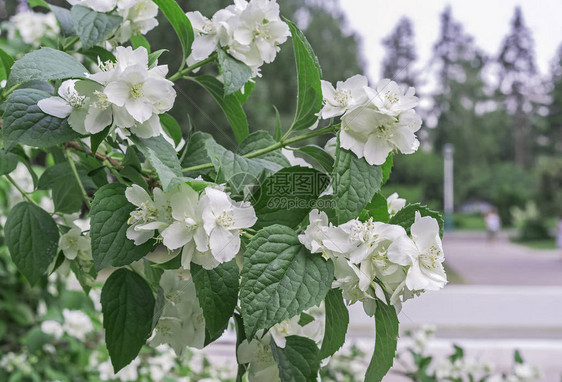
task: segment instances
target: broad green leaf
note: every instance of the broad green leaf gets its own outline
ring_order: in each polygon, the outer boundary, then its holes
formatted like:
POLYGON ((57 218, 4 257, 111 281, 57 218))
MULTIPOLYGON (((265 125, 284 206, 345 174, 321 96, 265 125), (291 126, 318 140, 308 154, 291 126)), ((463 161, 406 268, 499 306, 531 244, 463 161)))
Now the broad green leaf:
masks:
POLYGON ((149 54, 151 53, 151 49, 150 44, 146 38, 141 34, 134 34, 130 39, 131 44, 133 49, 136 49, 141 46, 145 48, 149 54))
POLYGON ((62 34, 67 37, 75 35, 76 33, 73 26, 73 22, 70 10, 68 9, 53 5, 51 5, 50 8, 59 23, 62 34))
POLYGON ((99 46, 94 46, 86 50, 81 49, 79 52, 84 55, 91 59, 94 63, 98 64, 98 58, 103 62, 116 62, 116 58, 114 54, 103 48, 99 46))
POLYGON ((391 305, 387 305, 377 300, 377 306, 375 314, 376 337, 375 342, 375 347, 373 355, 365 376, 365 381, 380 382, 386 374, 393 364, 397 343, 397 339, 399 332, 399 323, 395 307, 391 305))
POLYGON ((108 266, 121 266, 128 265, 140 259, 153 249, 153 242, 151 241, 137 247, 133 242, 126 237, 126 231, 129 227, 128 222, 130 216, 130 212, 134 210, 135 206, 128 202, 125 196, 125 186, 117 183, 113 183, 102 187, 96 192, 90 213, 91 221, 90 235, 92 244, 92 255, 96 269, 99 270, 108 266))
POLYGON ((163 190, 167 191, 171 182, 174 178, 182 176, 181 166, 175 150, 172 145, 165 140, 162 136, 158 136, 145 139, 136 137, 130 137, 140 151, 147 159, 156 171, 160 180, 163 190))
POLYGON ((152 321, 155 303, 154 296, 148 283, 140 276, 131 271, 124 269, 118 269, 110 275, 103 287, 101 295, 101 300, 106 343, 114 370, 117 372, 136 358, 140 350, 152 332, 152 321))
POLYGON ((255 87, 255 82, 251 80, 248 80, 244 85, 244 87, 234 94, 237 96, 237 97, 241 105, 244 105, 247 101, 251 95, 255 87))
POLYGON ((90 139, 91 143, 91 151, 94 156, 98 148, 108 135, 111 128, 111 126, 107 126, 105 129, 97 133, 91 135, 90 139))
POLYGON ((279 347, 272 341, 271 345, 273 356, 279 367, 279 375, 281 382, 312 382, 317 381, 317 377, 320 366, 320 362, 318 358, 318 348, 313 340, 298 336, 290 336, 286 338, 286 345, 283 349, 279 347))
POLYGON ((14 63, 14 61, 11 56, 7 54, 4 50, 0 49, 0 62, 1 68, 0 72, 1 76, 0 75, 0 80, 6 80, 10 74, 11 69, 14 63))
POLYGON ((381 193, 376 193, 371 201, 365 206, 364 210, 360 213, 359 218, 361 221, 365 221, 372 217, 375 222, 376 221, 387 223, 390 217, 388 210, 388 204, 386 199, 381 193))
POLYGON ((276 123, 274 129, 274 140, 278 142, 281 141, 282 135, 282 126, 281 119, 279 111, 276 106, 273 106, 276 116, 276 123))
MULTIPOLYGON (((78 261, 74 260, 69 262, 70 263, 70 267, 80 285, 86 294, 88 294, 91 288, 91 281, 95 281, 97 277, 97 272, 93 266, 89 269, 85 269, 78 264, 78 261)), ((64 261, 64 255, 62 255, 63 259, 64 261)))
POLYGON ((247 338, 253 338, 258 329, 266 329, 307 309, 320 303, 329 291, 333 278, 333 262, 324 260, 319 254, 312 254, 301 244, 295 231, 288 227, 280 225, 273 225, 260 230, 250 241, 243 256, 244 263, 241 274, 242 278, 240 293, 241 308, 247 338))
POLYGON ((44 47, 26 54, 13 64, 7 83, 6 87, 10 87, 16 84, 28 82, 34 80, 56 80, 72 78, 84 78, 88 70, 73 57, 66 53, 50 48, 44 47))
POLYGON ((283 167, 275 163, 264 159, 254 158, 246 158, 230 151, 225 151, 219 159, 210 158, 217 172, 217 183, 227 183, 232 189, 233 195, 242 195, 249 191, 248 187, 257 183, 263 174, 274 172, 279 170, 283 167))
POLYGON ((30 7, 32 8, 39 7, 43 7, 47 9, 50 9, 50 5, 46 2, 43 0, 27 0, 30 7))
POLYGON ((59 234, 57 226, 52 217, 45 211, 39 207, 28 202, 21 202, 11 209, 8 215, 4 230, 5 239, 12 258, 19 270, 27 279, 32 285, 37 283, 41 277, 47 270, 51 263, 54 259, 58 248, 59 234))
POLYGON ((153 66, 164 52, 168 52, 168 50, 166 49, 161 49, 156 51, 148 54, 148 66, 149 68, 153 66))
POLYGON ((233 314, 238 299, 239 281, 239 270, 235 259, 231 261, 222 264, 211 270, 207 270, 196 264, 191 264, 191 272, 195 286, 197 295, 205 320, 205 327, 207 334, 207 343, 212 342, 221 336, 226 329, 229 321, 233 314))
POLYGON ((415 221, 415 213, 419 212, 421 216, 430 216, 436 219, 439 225, 440 231, 440 236, 443 237, 444 221, 440 213, 429 209, 427 206, 422 206, 419 202, 414 204, 409 204, 397 212, 389 221, 390 224, 394 224, 402 226, 407 232, 409 235, 411 226, 415 221))
POLYGON ((334 165, 334 173, 333 177, 334 187, 334 199, 336 203, 336 209, 337 223, 341 224, 357 217, 362 210, 372 199, 376 192, 380 190, 382 179, 382 172, 380 167, 369 165, 364 158, 359 158, 351 152, 340 147, 338 141, 338 147, 336 151, 336 159, 334 165))
POLYGON ((165 113, 159 115, 160 122, 165 133, 173 140, 176 147, 178 146, 181 141, 182 137, 182 132, 180 127, 178 123, 174 117, 169 114, 165 113))
MULTIPOLYGON (((245 155, 278 143, 270 134, 263 130, 259 130, 252 133, 245 138, 240 144, 238 148, 238 154, 245 155)), ((275 150, 257 157, 278 164, 283 167, 289 167, 290 164, 287 158, 282 154, 280 149, 275 150)))
POLYGON ((224 96, 224 87, 222 83, 215 78, 210 76, 199 76, 193 79, 206 89, 214 98, 224 112, 232 128, 237 141, 240 143, 249 135, 249 130, 247 118, 239 100, 234 94, 224 96))
POLYGON ((252 73, 252 69, 242 62, 232 57, 221 48, 218 48, 218 58, 220 73, 222 74, 224 86, 224 92, 225 96, 232 94, 244 87, 245 83, 250 80, 252 73))
POLYGON ((315 206, 314 202, 330 183, 329 176, 310 168, 296 166, 282 169, 264 180, 261 185, 253 194, 252 201, 258 220, 254 227, 258 229, 275 224, 282 224, 295 229, 315 206))
POLYGON ((191 53, 191 47, 194 40, 194 34, 193 29, 189 20, 185 13, 177 3, 175 0, 153 0, 164 14, 174 29, 181 43, 183 55, 182 58, 182 63, 191 53))
POLYGON ((385 184, 388 180, 390 176, 392 170, 393 164, 393 153, 390 153, 387 158, 386 160, 381 166, 383 177, 381 186, 385 184))
POLYGON ((19 156, 11 152, 0 149, 0 176, 8 174, 15 170, 19 161, 19 156))
MULTIPOLYGON (((191 137, 187 143, 186 152, 182 161, 182 167, 189 167, 201 165, 211 162, 212 157, 217 161, 227 150, 222 146, 218 144, 210 134, 201 132, 195 132, 191 137)), ((199 172, 187 173, 187 174, 196 176, 199 172)))
MULTIPOLYGON (((74 178, 70 165, 66 162, 62 162, 49 167, 44 171, 39 179, 38 185, 38 189, 45 190, 51 189, 58 183, 68 183, 68 177, 74 178)), ((79 162, 76 166, 77 171, 84 186, 87 190, 93 190, 97 188, 95 183, 88 176, 88 169, 82 166, 79 162)))
POLYGON ((331 174, 333 170, 334 158, 329 154, 322 148, 318 146, 314 145, 307 145, 300 148, 297 150, 309 156, 318 162, 318 164, 327 172, 325 173, 331 174))
POLYGON ((89 8, 79 5, 74 5, 70 12, 72 17, 73 27, 81 42, 84 49, 87 49, 101 42, 105 42, 114 32, 123 20, 120 16, 97 12, 89 8))
POLYGON ((284 20, 288 23, 292 35, 297 71, 298 86, 297 105, 297 111, 292 126, 292 130, 299 130, 308 128, 315 124, 318 119, 317 114, 321 109, 323 99, 321 87, 321 79, 322 75, 318 60, 309 43, 303 33, 298 29, 296 25, 288 20, 284 20))
POLYGON ((325 308, 326 312, 325 319, 325 329, 322 344, 319 355, 319 359, 323 359, 331 356, 342 347, 345 342, 349 321, 349 313, 343 299, 341 289, 331 289, 328 293, 325 299, 325 308))
POLYGON ((51 96, 49 94, 39 90, 31 89, 18 89, 11 94, 6 101, 5 106, 5 111, 3 117, 3 126, 2 131, 4 143, 6 148, 11 148, 16 144, 23 144, 35 147, 47 147, 59 144, 80 137, 68 124, 66 120, 54 117, 43 113, 37 105, 37 101, 51 96))

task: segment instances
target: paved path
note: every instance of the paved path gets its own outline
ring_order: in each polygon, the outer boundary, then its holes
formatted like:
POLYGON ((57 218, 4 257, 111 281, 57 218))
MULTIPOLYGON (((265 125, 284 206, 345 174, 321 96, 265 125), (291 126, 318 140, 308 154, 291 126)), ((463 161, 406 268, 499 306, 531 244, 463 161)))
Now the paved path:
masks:
POLYGON ((557 250, 534 250, 527 247, 509 242, 507 234, 503 233, 497 238, 496 242, 491 243, 487 240, 484 232, 454 232, 445 234, 443 242, 446 260, 446 264, 462 277, 468 284, 483 285, 557 285, 562 286, 562 252, 557 250))

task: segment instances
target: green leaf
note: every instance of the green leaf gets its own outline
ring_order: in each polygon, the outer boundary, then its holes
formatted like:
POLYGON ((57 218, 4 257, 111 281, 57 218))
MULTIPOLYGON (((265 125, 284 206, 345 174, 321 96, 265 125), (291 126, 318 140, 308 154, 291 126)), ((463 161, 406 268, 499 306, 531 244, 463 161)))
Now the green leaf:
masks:
POLYGON ((154 311, 155 299, 148 283, 140 276, 126 269, 118 269, 108 278, 103 287, 101 295, 101 300, 106 343, 114 370, 117 372, 136 358, 140 350, 152 332, 152 319, 154 311))
POLYGON ((322 75, 318 60, 309 43, 303 33, 298 29, 296 25, 288 20, 284 20, 288 23, 292 35, 297 71, 298 86, 297 107, 295 118, 292 125, 292 130, 299 130, 308 128, 316 123, 318 119, 316 114, 321 110, 323 99, 321 87, 321 79, 322 75))
POLYGON ((54 117, 43 113, 37 105, 37 101, 51 96, 49 94, 39 90, 31 89, 18 89, 11 94, 6 101, 5 108, 2 132, 5 146, 8 150, 16 144, 23 144, 35 147, 47 147, 56 145, 76 138, 80 135, 74 131, 68 124, 66 120, 54 117))
POLYGON ((54 259, 58 248, 59 234, 56 223, 48 213, 36 205, 26 202, 21 202, 11 209, 8 215, 4 229, 5 239, 12 258, 19 270, 27 279, 32 285, 37 283, 41 277, 47 270, 51 263, 54 259))
POLYGON ((322 148, 318 146, 314 145, 307 145, 300 148, 297 150, 309 156, 318 162, 318 164, 327 172, 325 173, 331 174, 333 170, 334 158, 329 154, 322 148))
POLYGON ((182 58, 182 63, 191 53, 191 47, 194 40, 194 34, 193 29, 189 20, 185 13, 177 3, 173 0, 153 0, 162 11, 174 29, 181 43, 183 55, 182 58))
POLYGON ((60 26, 61 31, 63 35, 67 37, 76 35, 76 33, 73 26, 73 22, 70 10, 68 9, 53 5, 51 5, 50 8, 55 16, 60 26))
POLYGON ((0 149, 0 176, 8 174, 15 170, 19 161, 19 156, 11 152, 5 151, 4 149, 0 149))
POLYGON ((273 340, 271 345, 273 356, 279 367, 279 375, 281 382, 312 382, 317 381, 317 376, 320 366, 320 362, 318 358, 318 349, 314 341, 310 339, 298 336, 290 336, 286 338, 286 346, 283 348, 277 347, 273 340))
POLYGON ((365 381, 380 382, 392 366, 396 350, 399 325, 398 319, 395 307, 391 305, 386 305, 378 300, 375 314, 376 326, 376 332, 375 347, 373 355, 365 376, 365 381))
POLYGON ((515 350, 514 355, 514 360, 516 364, 523 364, 524 362, 523 358, 522 357, 519 350, 515 350))
POLYGON ((250 80, 245 83, 243 88, 241 89, 237 92, 235 94, 239 101, 241 105, 244 105, 247 101, 251 95, 255 87, 255 82, 250 80))
POLYGON ((258 220, 255 226, 258 229, 274 224, 281 224, 294 228, 298 226, 301 222, 315 206, 314 202, 330 183, 329 176, 310 168, 296 166, 282 169, 264 180, 261 185, 253 194, 253 204, 258 220))
POLYGON ((159 115, 160 122, 165 133, 173 140, 176 147, 178 146, 181 141, 182 137, 182 132, 180 127, 178 123, 174 117, 169 114, 165 113, 159 115))
POLYGON ((91 220, 91 225, 90 234, 92 245, 92 255, 96 269, 99 270, 108 266, 121 266, 128 265, 135 261, 140 259, 153 249, 153 243, 150 241, 137 247, 132 240, 127 239, 126 232, 129 226, 127 222, 130 216, 130 212, 134 210, 135 206, 129 203, 125 196, 125 186, 117 183, 113 183, 101 187, 95 194, 90 214, 91 220))
POLYGON ((218 48, 218 59, 220 71, 223 77, 224 89, 224 95, 227 96, 234 93, 244 87, 245 83, 250 80, 252 73, 252 69, 242 62, 232 57, 221 48, 218 48))
POLYGON ((95 154, 101 143, 102 143, 109 133, 111 126, 108 126, 103 130, 99 132, 92 135, 91 135, 90 139, 91 143, 91 151, 94 156, 95 154))
POLYGON ((334 185, 334 199, 336 203, 336 209, 337 223, 341 224, 357 217, 363 209, 372 199, 376 192, 380 190, 382 179, 382 172, 380 167, 369 165, 364 158, 358 158, 351 152, 340 147, 338 138, 338 147, 336 151, 336 159, 334 165, 334 173, 333 177, 334 185))
MULTIPOLYGON (((277 143, 273 137, 270 134, 263 130, 258 130, 247 136, 240 144, 237 152, 241 155, 245 155, 264 148, 268 147, 277 143)), ((289 167, 290 164, 287 158, 282 154, 281 149, 274 150, 255 158, 259 158, 264 159, 277 164, 283 167, 289 167)))
POLYGON ((87 49, 99 43, 107 40, 113 33, 121 23, 124 20, 120 16, 97 12, 89 8, 79 5, 74 5, 71 9, 70 13, 71 13, 74 30, 79 37, 84 49, 87 49))
POLYGON ((390 224, 394 224, 402 226, 406 230, 409 235, 411 226, 415 221, 415 216, 416 212, 419 212, 421 216, 430 216, 436 219, 439 225, 440 231, 440 236, 443 237, 444 221, 440 213, 429 209, 427 206, 422 206, 421 203, 409 204, 397 212, 389 221, 390 224))
POLYGON ((279 142, 281 140, 282 136, 282 126, 281 119, 279 111, 276 106, 273 106, 276 116, 276 123, 274 129, 274 134, 273 136, 275 141, 279 142))
POLYGON ((393 153, 390 153, 387 158, 386 160, 381 166, 383 177, 381 186, 385 184, 388 180, 390 176, 392 170, 393 164, 393 153))
POLYGON ((7 54, 4 50, 0 49, 0 57, 1 73, 0 80, 4 80, 7 79, 10 74, 11 69, 14 63, 14 61, 11 56, 7 54))
POLYGON ((72 78, 84 78, 88 70, 73 57, 66 53, 50 48, 45 47, 28 53, 14 63, 6 86, 8 88, 14 85, 27 82, 34 80, 56 80, 72 78))
POLYGON ((30 7, 32 8, 39 7, 43 7, 47 9, 50 9, 50 5, 46 2, 43 0, 27 0, 30 7))
POLYGON ((140 152, 144 155, 156 171, 160 180, 163 190, 167 191, 171 183, 174 178, 183 176, 180 163, 175 150, 172 145, 167 142, 162 136, 153 137, 145 139, 131 136, 131 140, 135 143, 140 152))
MULTIPOLYGON (((234 320, 236 335, 236 349, 238 349, 239 345, 246 339, 243 322, 242 317, 238 314, 234 312, 233 318, 234 316, 234 320)), ((238 352, 236 352, 236 360, 238 365, 236 382, 242 382, 247 369, 247 364, 240 363, 238 356, 238 352)), ((1 335, 0 338, 1 340, 1 335)))
POLYGON ((358 218, 362 221, 365 221, 372 217, 374 221, 377 221, 387 223, 390 217, 388 210, 388 204, 386 199, 381 193, 376 193, 373 198, 361 213, 358 218))
POLYGON ((311 307, 319 304, 324 298, 330 289, 333 278, 333 262, 325 261, 320 255, 312 254, 301 244, 295 231, 288 227, 280 225, 273 225, 260 230, 251 240, 243 256, 243 263, 240 296, 242 314, 247 337, 252 339, 258 329, 266 329, 284 320, 292 317, 311 307))
POLYGON ((148 58, 148 66, 149 68, 153 66, 164 52, 168 52, 168 50, 166 49, 160 49, 155 52, 149 53, 148 58))
POLYGON ((234 94, 226 95, 223 94, 225 93, 223 84, 215 78, 210 76, 199 76, 193 79, 206 89, 213 97, 225 114, 232 128, 237 141, 240 143, 249 135, 249 129, 246 115, 238 98, 234 94))
POLYGON ((113 54, 107 50, 99 46, 94 46, 86 50, 81 49, 79 52, 88 57, 97 64, 98 58, 103 62, 116 62, 116 58, 113 54))
MULTIPOLYGON (((213 157, 217 161, 227 150, 222 146, 218 144, 210 134, 201 132, 195 132, 187 143, 186 152, 182 161, 182 167, 190 167, 205 164, 210 162, 213 157)), ((196 176, 197 176, 198 172, 187 173, 196 176)))
POLYGON ((133 49, 136 49, 141 46, 145 48, 149 54, 151 53, 151 49, 150 44, 146 38, 141 34, 134 34, 130 39, 131 44, 133 49))
POLYGON ((331 356, 342 347, 345 342, 346 335, 349 323, 349 313, 343 299, 341 289, 331 289, 328 293, 325 299, 325 308, 326 312, 324 337, 322 343, 319 355, 320 360, 331 356))
POLYGON ((221 336, 228 326, 228 323, 233 314, 238 299, 239 279, 239 270, 235 259, 229 262, 224 263, 211 270, 207 270, 196 264, 191 264, 191 272, 195 286, 197 295, 205 320, 205 327, 208 339, 207 343, 212 342, 221 336))

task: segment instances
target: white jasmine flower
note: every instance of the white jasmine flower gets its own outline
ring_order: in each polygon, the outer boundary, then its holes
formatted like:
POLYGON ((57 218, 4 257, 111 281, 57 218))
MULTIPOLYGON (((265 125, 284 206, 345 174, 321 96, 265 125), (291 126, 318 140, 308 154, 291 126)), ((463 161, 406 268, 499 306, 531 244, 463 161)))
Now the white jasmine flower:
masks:
POLYGON ((61 236, 59 240, 59 247, 63 252, 65 257, 70 260, 74 260, 78 255, 79 253, 83 253, 87 256, 91 254, 91 248, 90 241, 86 236, 82 236, 82 232, 78 227, 73 227, 66 233, 61 236))
POLYGON ((411 228, 412 239, 406 236, 401 236, 389 246, 387 254, 389 259, 394 263, 410 267, 407 272, 406 285, 409 289, 414 291, 423 290, 437 290, 443 288, 447 281, 446 275, 443 266, 444 256, 440 237, 439 236, 439 227, 437 222, 434 218, 427 216, 423 217, 416 211, 415 221, 411 228))
POLYGON ((81 311, 77 310, 72 310, 64 309, 62 313, 64 318, 63 329, 67 334, 80 340, 84 341, 86 337, 89 332, 93 331, 94 328, 90 319, 88 315, 81 311))
POLYGON ((372 237, 369 242, 370 246, 367 250, 360 255, 365 257, 359 257, 351 258, 352 262, 356 263, 360 263, 360 271, 367 275, 371 275, 386 276, 391 275, 401 270, 401 266, 395 264, 390 261, 387 255, 389 246, 401 237, 408 237, 403 227, 396 225, 387 224, 380 222, 373 222, 370 220, 364 223, 368 228, 372 237))
POLYGON ((418 97, 414 96, 415 92, 415 88, 409 87, 406 92, 395 82, 388 79, 384 79, 379 81, 375 89, 366 87, 365 91, 367 94, 369 101, 376 107, 378 111, 384 114, 395 117, 402 113, 412 109, 418 104, 418 97))
POLYGON ((228 22, 232 17, 236 15, 236 7, 231 6, 216 12, 211 19, 205 18, 199 11, 187 12, 186 14, 191 23, 195 33, 195 39, 192 46, 192 52, 190 57, 195 63, 208 57, 216 48, 218 43, 222 46, 227 46, 230 41, 230 26, 228 22))
POLYGON ((325 247, 323 243, 324 239, 328 238, 328 229, 330 225, 326 213, 322 211, 318 211, 317 209, 313 209, 309 214, 309 224, 303 233, 298 236, 300 242, 313 253, 316 253, 325 251, 325 247))
POLYGON ((337 146, 337 137, 331 137, 326 143, 324 147, 324 150, 335 159, 337 146))
POLYGON ((269 333, 262 335, 263 331, 259 331, 255 338, 250 341, 249 343, 247 339, 238 345, 237 354, 238 361, 242 364, 249 363, 247 378, 249 382, 274 381, 279 381, 279 370, 276 361, 274 360, 272 350, 270 345, 271 341, 271 336, 269 333))
POLYGON ((18 32, 24 42, 24 43, 39 47, 42 37, 56 38, 59 33, 59 27, 56 19, 53 13, 37 13, 30 10, 26 10, 16 14, 9 19, 8 39, 12 40, 15 36, 15 32, 18 32))
POLYGON ((62 326, 59 322, 52 320, 46 320, 48 321, 43 321, 41 324, 41 331, 46 334, 53 336, 56 339, 60 339, 64 333, 64 331, 62 326))
POLYGON ((80 5, 91 9, 97 12, 105 13, 110 11, 114 9, 117 5, 117 0, 66 0, 72 5, 80 5))
POLYGON ((209 237, 209 247, 212 254, 218 262, 226 262, 232 259, 238 252, 240 248, 240 237, 241 229, 253 226, 257 220, 254 209, 249 202, 236 202, 229 197, 225 192, 217 189, 208 187, 201 199, 202 207, 202 217, 205 231, 209 237))
POLYGON ((394 117, 379 112, 376 108, 370 106, 355 109, 345 114, 342 119, 342 128, 340 137, 341 147, 351 150, 360 158, 364 158, 371 165, 382 165, 391 151, 397 150, 404 154, 414 153, 419 148, 419 142, 414 134, 421 128, 421 119, 412 109, 394 117))
POLYGON ((406 200, 402 198, 399 197, 398 193, 394 192, 396 193, 391 194, 387 199, 387 206, 390 217, 394 215, 406 205, 406 200))
POLYGON ((251 0, 245 9, 232 19, 232 41, 229 46, 229 53, 252 68, 256 74, 258 69, 264 62, 269 63, 273 61, 279 49, 279 45, 285 42, 290 34, 290 31, 287 24, 281 21, 279 14, 279 5, 273 0, 251 0))
POLYGON ((58 91, 59 96, 54 96, 40 100, 37 105, 45 113, 60 118, 70 117, 68 121, 73 129, 82 134, 86 134, 87 132, 84 127, 84 119, 87 113, 87 109, 86 104, 89 99, 85 96, 79 94, 75 87, 77 80, 67 80, 62 83, 59 88, 58 91))
POLYGON ((269 332, 276 345, 281 348, 285 348, 286 344, 286 337, 295 335, 308 338, 318 343, 322 340, 324 328, 320 320, 316 319, 302 326, 299 323, 301 316, 297 315, 273 326, 269 332))
POLYGON ((375 294, 371 288, 372 278, 360 271, 358 267, 341 257, 333 258, 334 266, 334 273, 335 279, 332 284, 332 288, 338 288, 342 290, 342 294, 344 298, 349 305, 356 303, 358 301, 362 302, 365 313, 370 316, 373 316, 375 312, 376 306, 375 294))
POLYGON ((153 189, 154 201, 150 196, 143 188, 135 184, 125 190, 125 195, 128 201, 138 208, 130 213, 131 216, 128 222, 130 226, 127 230, 127 238, 134 241, 136 245, 141 245, 153 237, 156 230, 161 230, 167 227, 171 221, 171 215, 169 211, 169 195, 164 194, 161 189, 157 188, 153 189))
POLYGON ((288 160, 290 165, 293 166, 299 166, 309 168, 313 168, 313 166, 305 160, 302 158, 296 157, 292 150, 291 150, 283 148, 281 150, 282 155, 288 160))
POLYGON ((324 106, 318 115, 323 119, 328 119, 343 115, 346 111, 354 109, 364 104, 368 101, 367 95, 364 88, 368 86, 368 81, 366 77, 361 75, 356 75, 343 82, 342 81, 338 81, 335 89, 332 84, 326 81, 322 81, 322 92, 324 100, 324 106))
POLYGON ((123 22, 115 33, 115 38, 119 43, 123 43, 129 40, 133 35, 140 34, 144 35, 158 25, 158 22, 156 18, 158 13, 158 7, 153 1, 147 0, 117 0, 117 14, 123 18, 123 22))
POLYGON ((108 360, 98 365, 97 368, 101 380, 105 381, 109 380, 113 381, 117 379, 123 382, 130 381, 137 381, 139 376, 138 373, 138 368, 141 363, 141 359, 138 357, 133 360, 133 361, 123 368, 116 374, 110 361, 108 360))
POLYGON ((508 382, 530 382, 540 380, 542 377, 542 372, 538 366, 532 365, 525 363, 515 363, 513 370, 513 375, 508 377, 508 382))

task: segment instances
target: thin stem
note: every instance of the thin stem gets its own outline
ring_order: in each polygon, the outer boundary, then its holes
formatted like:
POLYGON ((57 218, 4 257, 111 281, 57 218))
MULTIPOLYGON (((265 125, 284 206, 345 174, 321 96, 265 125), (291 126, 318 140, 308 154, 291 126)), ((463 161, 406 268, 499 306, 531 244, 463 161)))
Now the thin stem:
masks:
POLYGON ((255 236, 251 234, 243 231, 240 233, 245 237, 251 240, 251 239, 255 236))
POLYGON ((89 209, 91 209, 91 206, 90 199, 84 187, 80 177, 76 168, 76 166, 71 154, 68 152, 66 152, 66 156, 72 171, 77 182, 81 190, 84 201, 89 209))
POLYGON ((180 70, 168 79, 173 82, 181 78, 187 74, 200 67, 210 62, 214 61, 218 54, 214 54, 210 56, 210 57, 184 69, 180 70))
POLYGON ((40 207, 38 203, 29 196, 29 193, 28 193, 19 186, 9 174, 5 174, 6 179, 17 189, 26 200, 34 204, 39 207, 40 207))
POLYGON ((79 38, 78 36, 74 36, 65 44, 63 44, 62 50, 65 51, 75 43, 79 40, 79 38))
MULTIPOLYGON (((283 140, 262 149, 243 155, 243 157, 252 158, 263 155, 272 151, 282 148, 291 144, 328 133, 333 132, 337 125, 333 125, 335 126, 330 126, 320 129, 309 132, 289 139, 283 140)), ((207 163, 182 169, 183 172, 191 171, 195 171, 214 167, 212 163, 207 163)))
POLYGON ((103 163, 110 171, 111 173, 120 183, 125 184, 127 185, 128 183, 124 181, 124 180, 116 170, 112 167, 111 163, 107 160, 106 159, 103 163))

